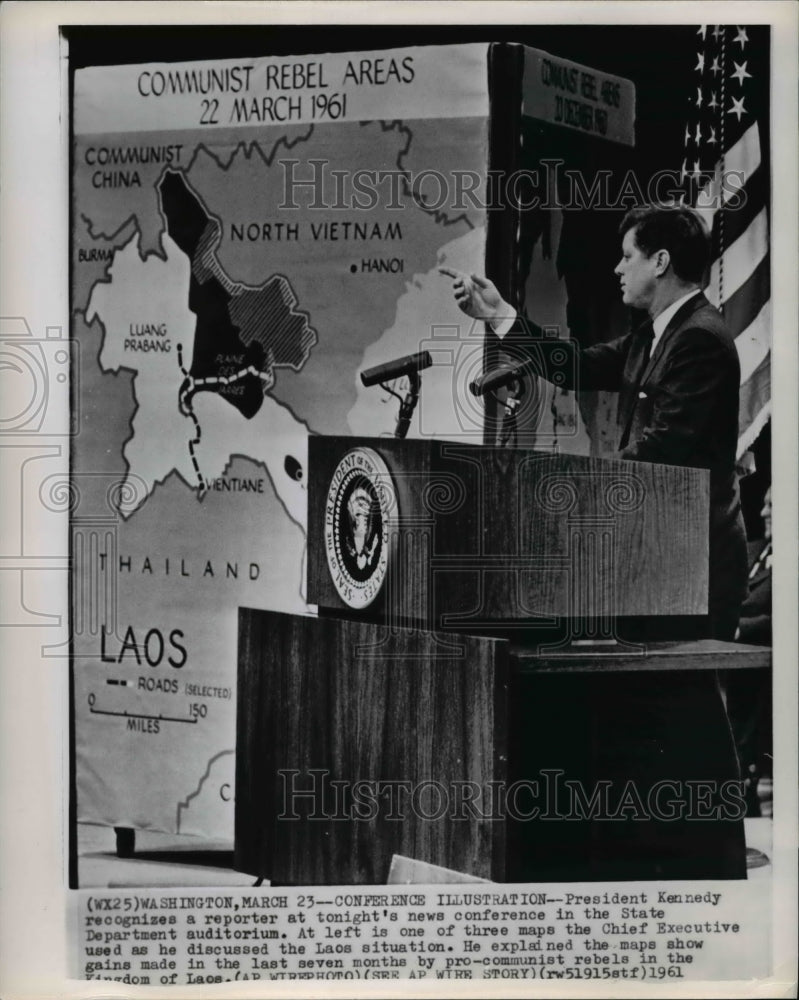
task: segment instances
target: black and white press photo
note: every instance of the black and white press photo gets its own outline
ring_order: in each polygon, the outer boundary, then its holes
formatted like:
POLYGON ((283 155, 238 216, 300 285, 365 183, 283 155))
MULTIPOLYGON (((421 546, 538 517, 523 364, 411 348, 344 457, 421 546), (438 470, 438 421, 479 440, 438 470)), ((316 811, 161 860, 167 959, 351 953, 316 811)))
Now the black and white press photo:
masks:
MULTIPOLYGON (((50 852, 39 874, 64 911, 59 981, 75 997, 89 980, 122 990, 222 984, 267 997, 300 980, 312 990, 341 980, 372 996, 474 987, 576 996, 593 989, 716 989, 720 995, 790 994, 795 903, 796 793, 796 243, 795 9, 779 2, 759 5, 433 5, 217 8, 63 4, 37 18, 18 4, 3 16, 21 51, 48 49, 35 134, 47 159, 48 198, 59 224, 49 238, 23 222, 22 199, 35 199, 19 156, 21 99, 32 68, 8 56, 3 96, 4 234, 20 232, 18 261, 3 253, 3 452, 9 546, 3 640, 10 657, 5 739, 19 761, 49 680, 53 755, 38 801, 51 789, 50 852), (42 255, 50 296, 38 300, 20 268, 42 255)), ((23 969, 23 928, 6 919, 10 996, 46 995, 46 976, 23 969)), ((20 898, 22 824, 3 860, 13 900, 20 898)))

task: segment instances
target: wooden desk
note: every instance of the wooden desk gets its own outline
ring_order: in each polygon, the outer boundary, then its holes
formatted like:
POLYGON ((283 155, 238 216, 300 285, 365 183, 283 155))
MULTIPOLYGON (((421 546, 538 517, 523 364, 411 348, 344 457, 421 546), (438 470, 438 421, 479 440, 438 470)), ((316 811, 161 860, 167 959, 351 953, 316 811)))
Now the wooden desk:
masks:
POLYGON ((706 639, 687 642, 650 642, 636 647, 632 645, 585 645, 575 644, 548 651, 512 642, 510 652, 517 673, 578 672, 578 673, 644 671, 722 670, 759 668, 766 669, 771 667, 771 649, 767 647, 721 642, 717 640, 706 639))
POLYGON ((716 668, 767 667, 769 650, 714 642, 651 644, 642 654, 581 647, 540 655, 506 641, 392 628, 368 623, 240 609, 236 795, 236 867, 281 885, 386 883, 392 855, 398 854, 496 881, 555 881, 622 878, 746 877, 742 819, 634 818, 635 802, 615 818, 566 818, 578 786, 586 801, 609 782, 611 811, 619 811, 629 781, 646 804, 656 792, 665 811, 688 799, 693 811, 719 807, 719 788, 737 778, 733 747, 716 680, 716 668), (558 786, 552 803, 561 818, 520 819, 532 803, 530 781, 538 781, 538 807, 555 781, 558 786), (495 796, 516 786, 516 803, 503 811, 495 796))

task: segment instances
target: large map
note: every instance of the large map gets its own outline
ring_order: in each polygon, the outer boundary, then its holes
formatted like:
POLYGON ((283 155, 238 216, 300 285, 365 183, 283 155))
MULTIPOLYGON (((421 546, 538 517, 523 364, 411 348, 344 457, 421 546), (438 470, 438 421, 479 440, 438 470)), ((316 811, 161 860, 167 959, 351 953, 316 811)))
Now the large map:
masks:
POLYGON ((76 71, 74 94, 72 297, 73 336, 80 346, 73 401, 80 427, 73 450, 73 621, 75 676, 77 805, 79 820, 232 839, 238 607, 251 606, 307 614, 304 576, 308 434, 391 435, 397 401, 380 388, 363 389, 357 374, 364 367, 425 348, 435 354, 410 434, 480 438, 480 414, 461 411, 464 382, 480 368, 483 333, 466 325, 437 269, 442 263, 472 272, 483 268, 486 214, 477 198, 459 198, 454 186, 486 176, 488 125, 486 45, 471 45, 304 57, 92 68, 76 71))

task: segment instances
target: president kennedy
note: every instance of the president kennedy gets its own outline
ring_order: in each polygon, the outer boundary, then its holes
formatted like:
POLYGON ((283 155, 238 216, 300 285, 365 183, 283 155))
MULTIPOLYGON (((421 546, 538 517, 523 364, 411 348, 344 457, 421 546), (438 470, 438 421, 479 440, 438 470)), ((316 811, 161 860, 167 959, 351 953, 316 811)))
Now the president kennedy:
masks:
MULTIPOLYGON (((649 320, 623 337, 581 350, 573 342, 536 340, 538 352, 571 344, 576 353, 574 382, 568 388, 613 390, 618 393, 617 426, 619 456, 625 459, 706 468, 711 475, 709 612, 712 634, 717 639, 733 639, 740 607, 746 593, 747 551, 735 471, 740 371, 736 348, 719 312, 708 302, 701 289, 710 254, 709 236, 701 218, 688 208, 649 206, 630 210, 621 223, 622 254, 614 273, 619 277, 624 304, 647 312, 649 320)), ((502 298, 492 281, 441 267, 453 280, 454 295, 461 309, 473 318, 485 320, 503 341, 503 350, 519 358, 531 356, 524 349, 535 329, 502 298)), ((546 369, 537 373, 547 379, 546 369)))

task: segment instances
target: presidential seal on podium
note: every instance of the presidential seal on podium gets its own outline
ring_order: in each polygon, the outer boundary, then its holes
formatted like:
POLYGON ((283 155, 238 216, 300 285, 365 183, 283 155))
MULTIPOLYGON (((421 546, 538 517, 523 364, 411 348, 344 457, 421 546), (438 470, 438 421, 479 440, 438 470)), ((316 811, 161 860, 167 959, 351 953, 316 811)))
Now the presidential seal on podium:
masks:
POLYGON ((356 609, 368 607, 376 598, 387 574, 391 541, 391 528, 397 518, 397 498, 390 472, 382 458, 371 448, 355 448, 344 455, 334 471, 327 494, 324 534, 328 565, 338 594, 349 607, 356 609))

